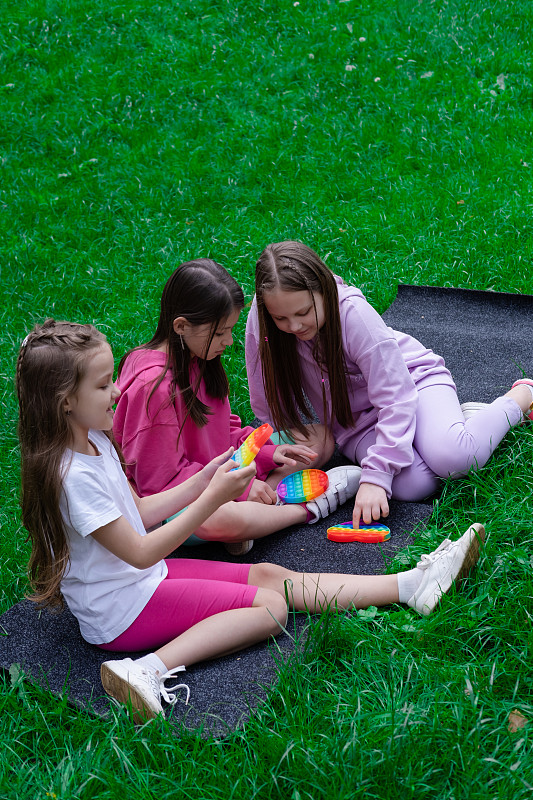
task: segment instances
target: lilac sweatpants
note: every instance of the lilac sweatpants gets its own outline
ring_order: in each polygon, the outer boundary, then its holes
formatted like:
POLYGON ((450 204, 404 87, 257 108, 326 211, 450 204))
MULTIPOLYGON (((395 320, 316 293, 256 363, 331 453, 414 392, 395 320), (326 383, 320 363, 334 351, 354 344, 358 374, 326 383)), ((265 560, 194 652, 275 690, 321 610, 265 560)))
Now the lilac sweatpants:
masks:
POLYGON ((160 584, 143 610, 130 627, 112 642, 98 645, 101 649, 127 652, 157 649, 171 641, 198 622, 222 611, 252 606, 258 588, 247 584, 251 564, 231 563, 179 558, 166 560, 168 574, 160 584))
MULTIPOLYGON (((392 483, 392 497, 403 501, 418 501, 437 491, 440 478, 465 476, 472 467, 479 468, 484 466, 494 450, 511 428, 524 418, 517 402, 507 397, 500 397, 465 422, 456 392, 452 387, 444 385, 434 385, 419 390, 415 433, 413 443, 414 462, 395 476, 392 483)), ((368 450, 376 441, 375 429, 371 428, 364 433, 356 444, 355 451, 357 463, 361 463, 368 450)))

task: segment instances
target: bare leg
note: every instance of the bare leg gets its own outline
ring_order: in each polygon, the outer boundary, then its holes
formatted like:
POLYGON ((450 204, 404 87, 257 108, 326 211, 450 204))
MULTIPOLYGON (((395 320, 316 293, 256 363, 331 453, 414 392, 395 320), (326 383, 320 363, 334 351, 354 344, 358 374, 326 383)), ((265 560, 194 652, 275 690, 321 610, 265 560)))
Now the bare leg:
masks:
POLYGON ((259 588, 252 607, 230 610, 219 613, 205 619, 190 628, 178 637, 155 652, 169 670, 181 665, 188 666, 197 662, 211 659, 232 653, 279 634, 286 622, 287 610, 285 599, 281 593, 270 589, 259 588))
POLYGON ((291 504, 277 506, 245 501, 246 502, 232 502, 224 504, 195 531, 196 535, 203 539, 212 541, 237 542, 244 540, 261 538, 291 525, 305 523, 307 519, 307 511, 303 506, 296 504, 291 504))
POLYGON ((248 583, 273 589, 287 597, 291 608, 313 612, 320 611, 328 607, 344 609, 352 607, 357 608, 365 608, 371 605, 382 606, 398 602, 398 581, 396 575, 352 575, 329 573, 299 573, 271 564, 262 563, 251 566, 248 583))
POLYGON ((168 669, 226 655, 279 634, 286 622, 288 598, 290 608, 309 611, 313 613, 327 609, 365 608, 371 605, 384 606, 398 601, 398 583, 396 575, 348 575, 329 573, 298 573, 273 564, 265 563, 251 566, 248 583, 252 585, 260 585, 252 607, 226 611, 204 619, 155 652, 168 669))

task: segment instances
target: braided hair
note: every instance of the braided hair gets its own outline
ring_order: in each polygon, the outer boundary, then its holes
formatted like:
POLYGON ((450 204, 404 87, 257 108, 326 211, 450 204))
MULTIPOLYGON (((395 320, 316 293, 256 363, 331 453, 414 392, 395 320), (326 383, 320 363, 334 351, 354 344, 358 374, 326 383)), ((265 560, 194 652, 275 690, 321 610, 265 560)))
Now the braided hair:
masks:
POLYGON ((16 387, 19 405, 18 431, 21 451, 22 521, 28 532, 32 547, 28 570, 33 593, 30 598, 43 606, 62 607, 63 602, 60 590, 60 583, 69 562, 68 542, 60 508, 63 458, 72 441, 71 427, 64 406, 66 398, 76 392, 83 377, 88 358, 106 342, 106 337, 92 325, 84 325, 47 319, 42 325, 36 325, 23 341, 18 357, 16 371, 16 387))

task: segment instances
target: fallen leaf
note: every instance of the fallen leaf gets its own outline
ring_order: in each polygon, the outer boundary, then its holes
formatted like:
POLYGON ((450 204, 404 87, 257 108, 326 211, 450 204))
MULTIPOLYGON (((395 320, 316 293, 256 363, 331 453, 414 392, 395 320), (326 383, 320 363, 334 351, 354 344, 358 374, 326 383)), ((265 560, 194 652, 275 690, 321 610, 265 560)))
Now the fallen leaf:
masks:
POLYGON ((515 709, 510 712, 508 720, 508 731, 513 733, 525 727, 529 722, 528 718, 524 716, 521 712, 515 709))

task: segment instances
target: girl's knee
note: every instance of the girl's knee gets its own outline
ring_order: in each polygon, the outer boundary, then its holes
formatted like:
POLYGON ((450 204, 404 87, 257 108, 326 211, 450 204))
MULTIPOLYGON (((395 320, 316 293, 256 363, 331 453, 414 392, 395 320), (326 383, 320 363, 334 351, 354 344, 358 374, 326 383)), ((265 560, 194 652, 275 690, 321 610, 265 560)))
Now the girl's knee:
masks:
POLYGON ((329 428, 321 424, 307 425, 306 430, 309 437, 306 441, 297 431, 292 431, 292 435, 296 442, 304 444, 317 452, 317 459, 313 462, 313 466, 319 466, 325 464, 333 455, 335 447, 335 440, 329 428))
POLYGON ((456 448, 433 457, 430 460, 430 466, 433 472, 441 478, 445 479, 450 477, 457 478, 465 476, 471 468, 475 469, 483 465, 489 457, 480 455, 481 462, 477 464, 475 447, 464 446, 461 448, 456 448))
POLYGON ((251 566, 248 580, 249 584, 256 585, 265 588, 271 588, 277 591, 281 591, 285 580, 290 579, 292 573, 287 569, 281 566, 267 562, 262 562, 251 566))
POLYGON ((254 607, 260 607, 265 609, 268 615, 267 622, 267 626, 271 635, 278 635, 282 628, 286 626, 288 614, 288 608, 285 599, 274 589, 259 588, 253 603, 254 607))

